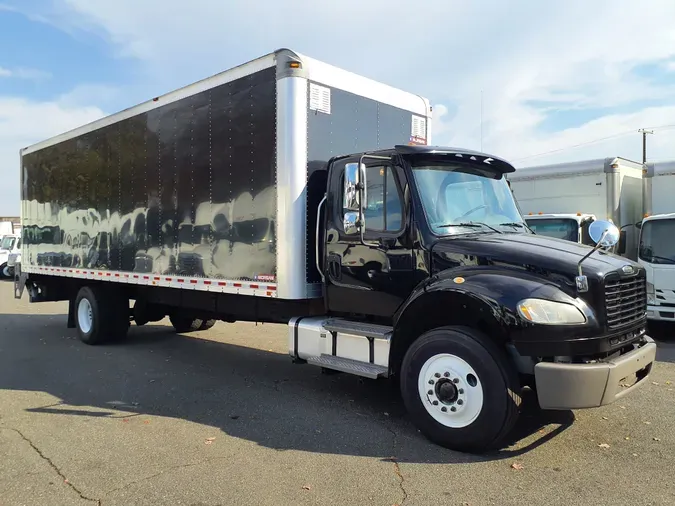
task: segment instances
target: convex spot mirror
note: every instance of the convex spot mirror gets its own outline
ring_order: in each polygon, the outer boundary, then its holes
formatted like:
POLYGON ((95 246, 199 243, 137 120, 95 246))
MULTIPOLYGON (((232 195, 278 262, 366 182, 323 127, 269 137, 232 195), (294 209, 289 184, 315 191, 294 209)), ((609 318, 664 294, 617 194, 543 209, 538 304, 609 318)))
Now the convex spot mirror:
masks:
POLYGON ((592 240, 599 246, 605 248, 610 248, 614 246, 619 242, 620 236, 620 231, 611 221, 599 220, 592 223, 589 227, 589 234, 592 240))

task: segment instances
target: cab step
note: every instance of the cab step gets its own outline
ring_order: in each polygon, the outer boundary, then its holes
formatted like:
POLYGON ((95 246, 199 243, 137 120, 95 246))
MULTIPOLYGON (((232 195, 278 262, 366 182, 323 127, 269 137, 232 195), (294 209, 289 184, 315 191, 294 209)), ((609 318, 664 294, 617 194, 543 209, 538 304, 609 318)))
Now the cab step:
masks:
POLYGON ((378 339, 390 340, 393 329, 392 327, 382 325, 367 323, 351 321, 339 318, 334 318, 326 321, 323 325, 324 329, 329 332, 335 332, 378 339))
POLYGON ((379 377, 385 377, 389 374, 387 367, 378 365, 330 355, 322 354, 323 355, 307 358, 307 363, 329 369, 356 375, 372 379, 376 379, 379 377))

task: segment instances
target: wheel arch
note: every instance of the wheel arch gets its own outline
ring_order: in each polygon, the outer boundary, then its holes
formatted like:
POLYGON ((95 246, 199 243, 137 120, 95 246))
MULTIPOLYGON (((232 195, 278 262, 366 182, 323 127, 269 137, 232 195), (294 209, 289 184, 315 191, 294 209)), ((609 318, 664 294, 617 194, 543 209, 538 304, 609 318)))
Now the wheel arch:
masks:
POLYGON ((389 361, 391 374, 398 375, 404 356, 411 345, 424 333, 435 328, 453 326, 473 328, 482 332, 498 344, 505 344, 509 339, 507 315, 504 307, 497 301, 480 294, 466 290, 453 289, 443 286, 432 290, 420 291, 413 295, 399 311, 395 320, 390 349, 389 361), (452 307, 454 310, 443 309, 452 307))

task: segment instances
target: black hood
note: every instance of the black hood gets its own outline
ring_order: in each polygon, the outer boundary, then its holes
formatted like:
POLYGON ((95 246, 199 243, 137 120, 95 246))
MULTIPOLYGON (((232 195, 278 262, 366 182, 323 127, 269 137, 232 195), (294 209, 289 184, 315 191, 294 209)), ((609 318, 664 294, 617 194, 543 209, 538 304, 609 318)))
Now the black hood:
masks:
MULTIPOLYGON (((451 237, 441 240, 433 245, 432 250, 433 255, 432 268, 434 273, 462 265, 505 265, 528 268, 543 275, 550 274, 564 277, 572 281, 577 274, 577 264, 592 248, 565 240, 538 235, 522 233, 487 233, 451 237)), ((591 279, 602 280, 609 272, 621 272, 622 267, 628 264, 632 266, 635 273, 643 269, 640 265, 625 258, 598 250, 582 263, 583 273, 591 279)))

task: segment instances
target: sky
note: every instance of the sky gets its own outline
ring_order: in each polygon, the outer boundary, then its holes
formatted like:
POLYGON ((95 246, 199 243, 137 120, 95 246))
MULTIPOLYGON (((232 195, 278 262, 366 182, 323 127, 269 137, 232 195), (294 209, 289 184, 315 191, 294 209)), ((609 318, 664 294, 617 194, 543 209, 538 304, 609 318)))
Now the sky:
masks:
POLYGON ((285 47, 390 85, 428 97, 434 107, 433 143, 481 150, 510 160, 517 168, 611 156, 642 160, 642 139, 637 129, 651 127, 647 154, 650 161, 675 159, 675 22, 674 0, 651 0, 646 4, 625 0, 569 0, 562 2, 483 0, 428 0, 418 9, 400 0, 347 0, 310 3, 305 0, 263 0, 233 3, 216 0, 0 0, 0 216, 19 214, 19 149, 281 48, 285 47))

